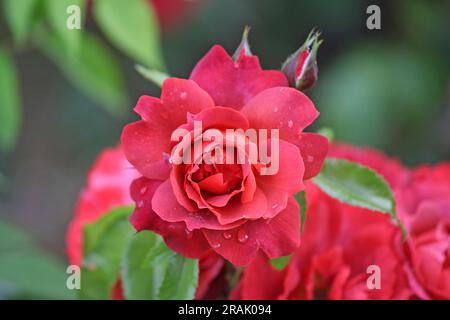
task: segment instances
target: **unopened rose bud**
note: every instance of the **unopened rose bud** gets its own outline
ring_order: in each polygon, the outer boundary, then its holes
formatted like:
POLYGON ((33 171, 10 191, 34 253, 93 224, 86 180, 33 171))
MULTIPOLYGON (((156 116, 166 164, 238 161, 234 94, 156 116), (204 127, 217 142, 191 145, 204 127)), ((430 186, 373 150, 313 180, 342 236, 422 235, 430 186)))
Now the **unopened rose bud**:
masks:
POLYGON ((245 26, 243 33, 241 42, 236 50, 233 55, 233 60, 236 61, 241 57, 244 56, 249 56, 253 55, 250 49, 250 46, 248 41, 248 37, 250 30, 250 26, 245 26))
POLYGON ((318 69, 316 57, 318 49, 323 40, 319 39, 320 34, 319 32, 312 30, 308 37, 302 46, 283 63, 282 67, 282 71, 288 78, 290 86, 294 87, 302 91, 308 90, 314 86, 318 78, 318 69))

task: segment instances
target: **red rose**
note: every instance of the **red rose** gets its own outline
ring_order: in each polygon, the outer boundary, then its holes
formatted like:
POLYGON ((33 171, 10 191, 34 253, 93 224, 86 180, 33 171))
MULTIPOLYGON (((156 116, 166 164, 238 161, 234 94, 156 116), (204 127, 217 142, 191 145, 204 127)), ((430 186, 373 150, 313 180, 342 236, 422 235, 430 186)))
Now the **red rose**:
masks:
POLYGON ((433 166, 421 166, 412 172, 406 186, 397 195, 397 206, 400 217, 406 224, 409 232, 408 240, 405 246, 406 255, 408 259, 411 284, 418 298, 427 299, 450 299, 450 163, 433 166))
MULTIPOLYGON (((312 183, 307 183, 307 199, 308 205, 306 222, 300 248, 296 251, 287 267, 280 272, 273 269, 267 259, 261 256, 246 269, 237 288, 231 298, 252 299, 408 299, 412 294, 408 282, 401 250, 401 232, 390 220, 388 215, 350 206, 333 199, 321 191, 312 183), (370 266, 380 267, 380 289, 370 289, 367 283, 373 271, 370 266)), ((398 162, 389 159, 378 152, 367 149, 359 149, 346 146, 337 146, 330 149, 330 155, 342 158, 362 159, 372 167, 384 168, 385 177, 392 182, 396 180, 399 172, 405 170, 399 166, 398 162)))
MULTIPOLYGON (((83 254, 82 250, 83 244, 83 228, 86 224, 94 222, 113 208, 132 204, 133 202, 129 194, 129 187, 134 178, 138 177, 138 173, 132 167, 130 163, 126 160, 120 147, 104 150, 98 157, 88 175, 87 184, 81 193, 76 206, 75 215, 68 228, 66 239, 67 245, 66 251, 71 264, 78 265, 82 265, 83 254)), ((196 298, 199 299, 205 297, 214 297, 210 289, 211 284, 220 276, 224 265, 224 260, 210 250, 200 260, 199 284, 196 293, 196 298)), ((113 289, 111 295, 113 299, 123 299, 123 292, 120 279, 118 280, 113 289)))
MULTIPOLYGON (((260 249, 271 258, 290 254, 299 244, 299 208, 292 195, 304 188, 303 181, 313 176, 319 172, 327 150, 327 140, 323 136, 302 132, 319 115, 311 101, 302 93, 289 87, 285 77, 280 71, 265 71, 260 68, 258 58, 254 56, 241 55, 235 63, 221 46, 214 46, 193 70, 190 80, 172 78, 165 80, 160 98, 142 96, 134 109, 143 119, 125 127, 122 136, 122 143, 127 158, 143 176, 132 183, 131 194, 137 206, 130 221, 137 230, 150 229, 162 235, 170 248, 188 257, 197 258, 210 248, 236 265, 246 265, 254 258, 260 249), (279 129, 278 151, 271 146, 275 139, 272 135, 264 142, 245 139, 243 145, 236 145, 227 138, 218 160, 215 156, 210 163, 195 163, 196 159, 187 157, 194 163, 174 162, 174 147, 191 148, 199 139, 204 140, 208 131, 214 130, 222 134, 228 129, 255 130, 266 129, 272 134, 272 129, 279 129), (261 150, 267 147, 270 154, 280 155, 276 174, 264 175, 270 165, 262 160, 261 155, 254 161, 249 150, 261 150), (180 143, 171 141, 172 134, 178 131, 187 132, 180 143), (195 122, 201 122, 202 127, 199 132, 195 122), (235 153, 243 162, 235 163, 235 153)), ((208 143, 201 142, 200 160, 213 154, 207 148, 220 146, 215 139, 208 143)), ((235 130, 232 139, 240 139, 239 130, 235 130)))

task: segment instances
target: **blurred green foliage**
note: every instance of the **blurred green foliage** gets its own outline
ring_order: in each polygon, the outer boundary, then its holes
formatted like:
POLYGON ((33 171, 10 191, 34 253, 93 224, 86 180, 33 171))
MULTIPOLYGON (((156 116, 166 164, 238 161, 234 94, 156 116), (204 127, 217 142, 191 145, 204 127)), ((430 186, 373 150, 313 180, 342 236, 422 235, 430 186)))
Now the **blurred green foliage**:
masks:
POLYGON ((0 47, 0 149, 9 150, 13 147, 17 139, 20 126, 20 117, 21 113, 20 108, 20 99, 17 75, 15 65, 10 54, 0 47))
MULTIPOLYGON (((28 45, 38 48, 52 60, 69 80, 83 93, 116 116, 124 113, 128 101, 123 76, 116 58, 101 39, 86 28, 85 22, 93 6, 95 20, 108 40, 115 45, 134 61, 151 68, 162 69, 164 65, 160 47, 159 28, 152 6, 145 0, 132 0, 128 1, 114 0, 97 0, 91 7, 86 0, 2 0, 2 16, 9 28, 9 34, 1 32, 0 45, 11 47, 13 52, 19 49, 23 50, 28 45), (68 18, 73 13, 68 9, 72 6, 79 8, 80 29, 70 29, 67 25, 68 18)), ((0 79, 1 91, 5 93, 4 103, 0 104, 0 149, 9 150, 13 145, 17 136, 20 119, 19 93, 17 89, 16 72, 6 53, 0 52, 0 69, 3 75, 0 79)))
POLYGON ((67 289, 66 284, 66 277, 64 265, 53 257, 40 249, 34 244, 34 240, 20 229, 0 219, 0 299, 22 298, 33 299, 71 299, 75 297, 74 292, 67 289))

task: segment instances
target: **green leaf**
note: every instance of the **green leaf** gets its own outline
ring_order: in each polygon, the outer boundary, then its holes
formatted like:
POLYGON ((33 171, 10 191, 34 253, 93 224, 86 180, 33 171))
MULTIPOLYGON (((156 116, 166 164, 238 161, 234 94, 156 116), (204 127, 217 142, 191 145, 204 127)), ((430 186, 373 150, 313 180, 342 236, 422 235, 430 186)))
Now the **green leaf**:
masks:
POLYGON ((193 299, 198 283, 198 275, 199 271, 198 260, 187 259, 179 255, 175 255, 170 259, 166 274, 157 299, 168 300, 184 300, 193 299))
POLYGON ((149 231, 142 231, 133 237, 130 242, 127 249, 122 262, 122 279, 125 296, 129 299, 191 299, 194 297, 198 279, 198 261, 185 258, 170 250, 164 243, 161 237, 149 231))
POLYGON ((381 175, 370 169, 357 163, 339 159, 327 158, 319 175, 312 180, 326 193, 332 197, 349 204, 372 210, 390 214, 393 220, 398 223, 404 233, 404 228, 397 217, 396 213, 394 196, 388 184, 381 175))
POLYGON ((3 5, 5 17, 11 31, 13 35, 15 43, 21 45, 24 43, 31 28, 32 23, 33 19, 33 15, 38 3, 38 0, 3 0, 3 5))
POLYGON ((120 0, 96 0, 94 6, 94 15, 100 27, 110 40, 110 41, 133 59, 146 67, 159 68, 163 68, 163 61, 160 46, 160 37, 157 21, 151 5, 145 0, 130 0, 126 1, 120 0))
POLYGON ((134 230, 128 220, 128 218, 132 211, 132 207, 121 207, 110 211, 97 221, 95 223, 86 225, 84 229, 84 257, 82 269, 80 297, 84 299, 109 299, 111 295, 111 291, 119 275, 120 263, 128 241, 134 230))
POLYGON ((45 0, 45 5, 46 13, 53 31, 64 44, 65 52, 68 56, 72 54, 76 55, 80 49, 83 27, 80 29, 69 29, 67 25, 68 20, 72 13, 71 12, 67 12, 68 8, 74 5, 80 7, 80 24, 83 24, 86 0, 45 0))
POLYGON ((122 75, 118 64, 116 60, 102 42, 92 35, 87 33, 83 35, 81 43, 81 49, 77 57, 67 58, 65 54, 64 47, 59 39, 43 32, 40 32, 38 43, 43 51, 54 61, 70 81, 89 97, 98 103, 113 115, 118 115, 122 113, 126 110, 128 100, 122 75))
POLYGON ((162 86, 165 80, 170 77, 166 73, 153 69, 148 69, 143 66, 139 65, 134 66, 136 69, 143 77, 151 82, 160 88, 162 88, 162 86))
POLYGON ((280 270, 284 269, 288 264, 291 258, 291 255, 287 256, 285 256, 269 260, 271 264, 275 269, 280 270))
POLYGON ((298 203, 300 206, 300 217, 301 225, 300 229, 301 233, 303 233, 304 225, 306 221, 307 201, 305 191, 303 191, 296 194, 295 193, 295 198, 298 203))
POLYGON ((67 275, 65 272, 65 266, 60 262, 34 245, 34 240, 20 229, 5 221, 0 219, 0 298, 4 299, 13 298, 54 299, 71 299, 75 298, 74 291, 67 289, 66 285, 67 275))
POLYGON ((13 61, 9 54, 0 47, 0 149, 8 151, 12 149, 16 142, 18 137, 20 127, 21 119, 19 85, 17 77, 17 72, 13 61))

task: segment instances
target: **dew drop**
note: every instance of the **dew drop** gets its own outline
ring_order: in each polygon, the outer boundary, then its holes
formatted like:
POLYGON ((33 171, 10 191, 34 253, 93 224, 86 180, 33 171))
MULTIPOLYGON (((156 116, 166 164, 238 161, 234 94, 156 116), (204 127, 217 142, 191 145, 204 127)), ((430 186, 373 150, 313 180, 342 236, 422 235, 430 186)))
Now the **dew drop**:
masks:
POLYGON ((223 238, 227 239, 225 240, 230 240, 232 237, 232 233, 228 231, 224 231, 222 234, 223 238))
POLYGON ((281 128, 283 127, 283 123, 284 122, 280 121, 278 127, 281 128))
POLYGON ((140 208, 144 207, 144 202, 145 201, 141 200, 137 202, 137 207, 140 208))
POLYGON ((140 194, 143 195, 147 192, 148 189, 147 186, 143 186, 140 190, 140 194))
POLYGON ((280 204, 277 203, 273 204, 271 208, 275 210, 276 209, 280 206, 278 205, 280 204))
POLYGON ((180 93, 180 99, 185 100, 187 96, 187 92, 184 92, 184 91, 180 93))
POLYGON ((294 121, 290 120, 288 122, 288 127, 291 128, 293 127, 293 122, 294 121))
POLYGON ((221 244, 219 242, 215 242, 211 244, 211 245, 213 249, 217 249, 221 247, 221 244))
POLYGON ((237 234, 237 238, 240 243, 245 243, 248 239, 249 237, 246 231, 243 228, 239 230, 237 234))
POLYGON ((273 110, 274 113, 278 112, 279 110, 278 106, 277 108, 276 106, 273 110))
POLYGON ((314 162, 314 157, 310 155, 306 157, 308 158, 307 159, 306 158, 307 162, 311 163, 314 162))

